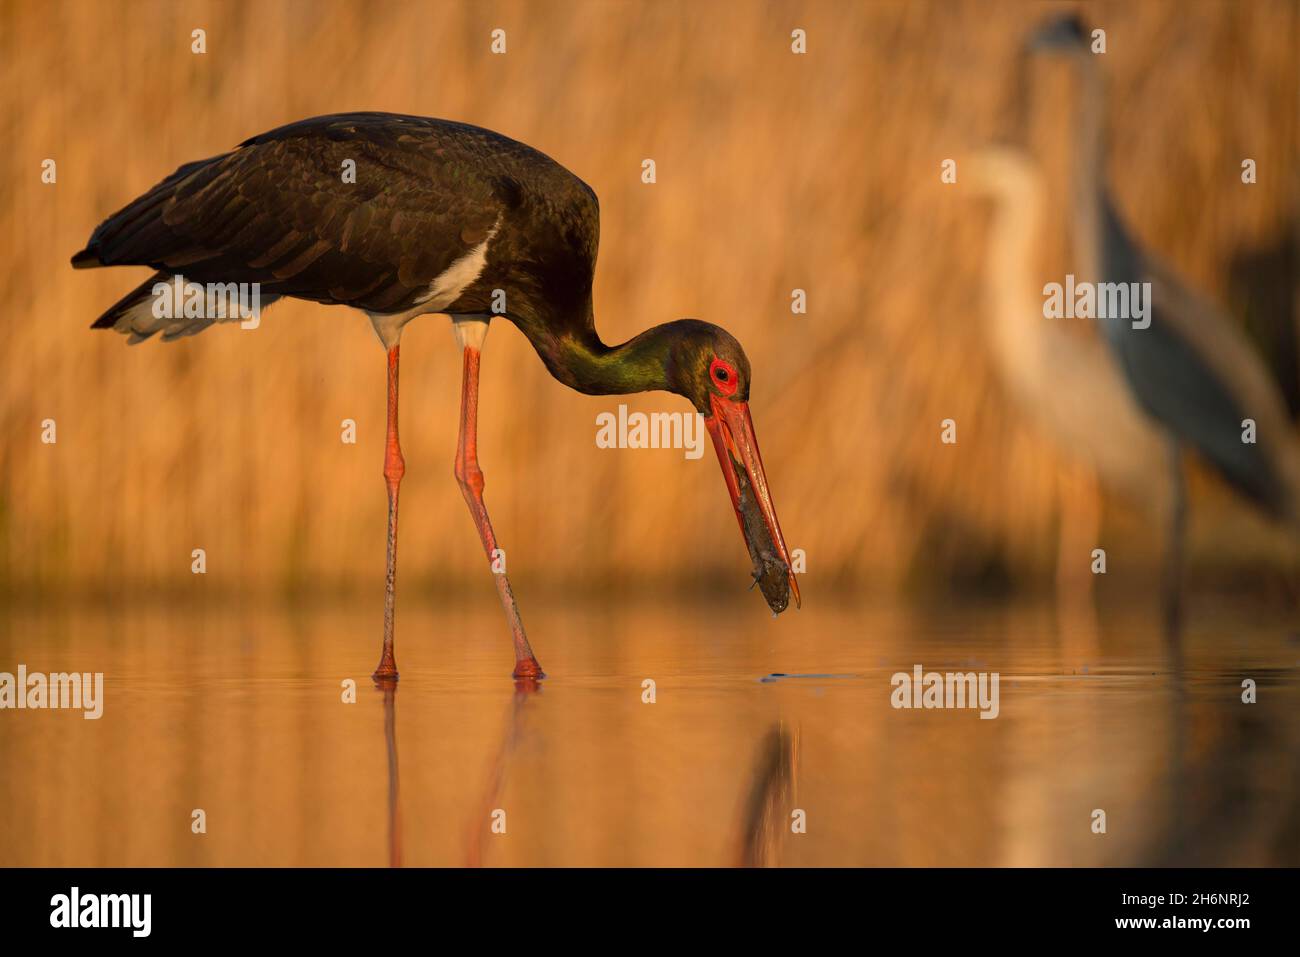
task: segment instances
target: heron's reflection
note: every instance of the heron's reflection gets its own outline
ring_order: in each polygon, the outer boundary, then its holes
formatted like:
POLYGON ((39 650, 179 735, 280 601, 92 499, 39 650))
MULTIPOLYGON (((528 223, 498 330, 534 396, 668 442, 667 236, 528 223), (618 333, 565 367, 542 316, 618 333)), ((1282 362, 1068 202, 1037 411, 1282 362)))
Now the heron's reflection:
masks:
POLYGON ((484 855, 485 840, 490 830, 491 816, 503 787, 509 762, 523 731, 527 703, 542 690, 540 682, 532 678, 516 678, 501 744, 489 767, 482 796, 475 806, 475 812, 467 828, 466 865, 470 867, 481 866, 484 855))
POLYGON ((789 815, 797 800, 797 785, 800 749, 798 727, 792 732, 779 720, 772 725, 760 744, 751 777, 750 789, 743 808, 737 853, 737 865, 747 867, 767 867, 779 865, 783 836, 787 831, 789 815))
POLYGON ((400 814, 398 757, 395 724, 395 698, 398 679, 394 676, 377 676, 372 679, 383 697, 384 729, 388 763, 388 825, 389 867, 401 867, 401 821, 400 814))
MULTIPOLYGON (((1168 723, 1171 731, 1163 815, 1144 849, 1141 865, 1160 867, 1249 866, 1295 866, 1300 857, 1300 816, 1296 797, 1300 792, 1300 739, 1291 723, 1272 720, 1265 703, 1244 703, 1223 711, 1213 726, 1197 728, 1193 696, 1183 673, 1178 649, 1171 649, 1166 660, 1170 675, 1168 723)), ((1250 676, 1267 694, 1291 679, 1291 669, 1257 667, 1239 672, 1226 672, 1214 683, 1216 693, 1239 700, 1243 694, 1242 679, 1250 676)))

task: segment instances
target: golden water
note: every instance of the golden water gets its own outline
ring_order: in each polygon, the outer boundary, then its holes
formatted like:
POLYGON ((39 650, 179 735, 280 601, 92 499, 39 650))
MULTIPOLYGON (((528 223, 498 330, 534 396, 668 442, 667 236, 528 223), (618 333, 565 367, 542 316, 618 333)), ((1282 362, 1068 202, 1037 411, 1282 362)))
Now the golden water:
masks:
POLYGON ((736 605, 647 600, 618 606, 526 604, 525 619, 549 677, 536 692, 514 687, 507 633, 494 605, 446 610, 399 601, 397 655, 402 677, 396 691, 377 690, 369 679, 379 649, 377 602, 316 608, 160 607, 13 609, 0 614, 0 671, 103 671, 105 712, 96 722, 69 711, 0 711, 0 865, 708 865, 1300 864, 1300 644, 1285 619, 1200 599, 1180 659, 1171 657, 1147 611, 1062 614, 1050 607, 836 606, 822 602, 772 620, 754 597, 736 605), (975 711, 910 711, 891 708, 891 674, 924 669, 1000 672, 1000 715, 983 721, 975 711), (1241 703, 1244 678, 1258 683, 1258 704, 1241 703), (1093 810, 1106 811, 1106 834, 1092 833, 1093 810), (206 813, 206 834, 190 830, 195 808, 206 813), (348 678, 357 681, 356 703, 342 701, 348 678), (794 810, 803 811, 806 833, 790 830, 794 810), (504 812, 505 834, 491 830, 497 810, 504 812), (644 703, 646 678, 654 681, 655 703, 644 703))

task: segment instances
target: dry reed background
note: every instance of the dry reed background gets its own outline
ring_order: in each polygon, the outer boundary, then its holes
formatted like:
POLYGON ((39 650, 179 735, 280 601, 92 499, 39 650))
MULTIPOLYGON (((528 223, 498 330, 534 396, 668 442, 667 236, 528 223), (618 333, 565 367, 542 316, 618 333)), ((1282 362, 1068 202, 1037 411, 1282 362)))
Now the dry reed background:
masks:
MULTIPOLYGON (((1009 63, 1023 34, 1053 7, 1042 3, 725 2, 50 3, 0 2, 0 324, 0 589, 14 596, 44 591, 195 590, 190 549, 208 550, 206 589, 374 589, 382 581, 384 356, 365 320, 347 310, 290 302, 271 310, 256 334, 218 328, 181 343, 126 348, 121 338, 86 326, 146 271, 72 272, 67 262, 99 221, 184 162, 226 150, 251 134, 306 116, 361 108, 431 115, 479 123, 541 148, 591 184, 601 197, 603 238, 596 288, 597 323, 607 341, 621 341, 651 324, 690 314, 724 324, 745 344, 755 371, 752 407, 787 537, 810 556, 807 591, 965 581, 1043 582, 1053 563, 1059 460, 1004 397, 984 349, 980 271, 987 215, 938 176, 941 159, 968 157, 1005 119, 1009 63), (960 422, 956 448, 937 441, 942 418, 960 422), (809 291, 809 315, 789 314, 793 287, 809 291), (808 30, 809 55, 790 54, 791 28, 808 30), (490 55, 489 32, 507 29, 508 55, 490 55), (58 420, 58 445, 39 443, 42 419, 58 420), (339 442, 344 417, 360 423, 358 445, 339 442), (658 161, 658 185, 639 182, 642 158, 658 161), (190 53, 190 30, 207 29, 208 54, 190 53), (44 158, 58 160, 58 185, 40 183, 44 158)), ((1111 173, 1127 220, 1198 286, 1228 302, 1230 263, 1249 251, 1295 248, 1300 14, 1292 1, 1091 4, 1087 14, 1109 30, 1111 173), (1240 157, 1259 161, 1259 185, 1239 184, 1240 157)), ((498 322, 485 351, 481 436, 487 495, 518 589, 743 579, 747 564, 712 456, 690 463, 677 451, 615 453, 594 447, 595 416, 616 401, 573 394, 550 379, 521 335, 498 322)), ((404 336, 402 580, 428 587, 472 580, 490 593, 473 529, 451 476, 459 363, 443 320, 416 321, 404 336)), ((1276 560, 1272 538, 1211 481, 1195 482, 1194 541, 1203 573, 1276 560)), ((1107 544, 1150 558, 1155 535, 1143 516, 1111 510, 1107 544)), ((1271 315, 1259 325, 1282 375, 1300 372, 1271 315)), ((632 409, 686 408, 672 396, 632 397, 632 409)), ((1296 269, 1282 252, 1281 283, 1294 296, 1296 269)))

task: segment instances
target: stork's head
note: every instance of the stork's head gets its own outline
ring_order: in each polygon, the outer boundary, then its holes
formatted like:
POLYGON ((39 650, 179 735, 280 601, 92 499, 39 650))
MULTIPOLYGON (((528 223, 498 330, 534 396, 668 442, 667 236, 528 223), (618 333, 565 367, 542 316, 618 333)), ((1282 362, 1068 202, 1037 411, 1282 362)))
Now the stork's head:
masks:
POLYGON ((787 607, 792 592, 797 606, 801 597, 767 483, 749 409, 750 365, 742 347, 731 335, 718 326, 696 320, 683 320, 670 324, 674 334, 667 369, 670 390, 688 398, 705 418, 754 567, 753 575, 773 613, 779 613, 787 607))
POLYGON ((1077 13, 1071 13, 1055 16, 1047 20, 1026 39, 1026 47, 1029 51, 1062 54, 1073 54, 1086 52, 1088 44, 1088 33, 1082 20, 1077 13))

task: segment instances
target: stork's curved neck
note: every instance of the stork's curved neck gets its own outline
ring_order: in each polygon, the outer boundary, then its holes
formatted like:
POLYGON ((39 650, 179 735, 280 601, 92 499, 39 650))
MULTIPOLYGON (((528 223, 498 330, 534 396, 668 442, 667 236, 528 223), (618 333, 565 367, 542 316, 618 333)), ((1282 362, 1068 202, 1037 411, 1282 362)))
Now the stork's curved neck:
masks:
POLYGON ((589 304, 583 307, 586 313, 570 322, 558 322, 543 313, 528 309, 510 317, 530 341, 545 365, 556 379, 579 392, 595 395, 622 394, 661 390, 673 391, 670 372, 672 348, 676 339, 672 323, 654 326, 620 345, 606 345, 595 331, 589 304))
POLYGON ((624 343, 613 346, 605 345, 594 332, 588 337, 577 337, 565 340, 563 347, 568 373, 575 377, 574 388, 589 395, 624 394, 670 389, 669 372, 672 337, 669 323, 646 330, 624 343))

